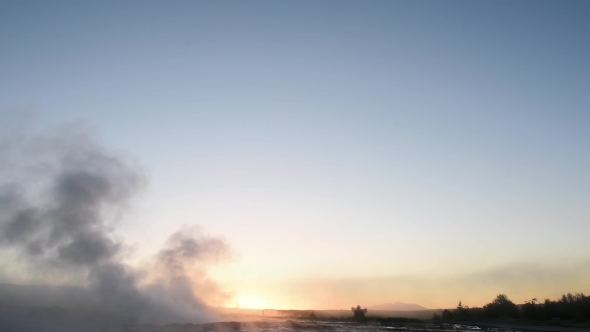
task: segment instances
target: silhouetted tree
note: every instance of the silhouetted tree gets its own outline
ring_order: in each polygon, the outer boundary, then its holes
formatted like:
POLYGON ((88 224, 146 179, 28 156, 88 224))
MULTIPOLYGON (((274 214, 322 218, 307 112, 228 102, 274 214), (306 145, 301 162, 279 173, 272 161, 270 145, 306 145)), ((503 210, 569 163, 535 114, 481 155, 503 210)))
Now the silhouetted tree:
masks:
POLYGON ((365 315, 369 309, 363 308, 362 309, 360 305, 357 305, 357 307, 351 307, 351 309, 353 313, 353 317, 356 319, 357 319, 361 320, 365 318, 365 315))
POLYGON ((533 299, 529 301, 525 301, 525 304, 523 304, 521 309, 523 317, 529 320, 543 320, 545 319, 544 308, 542 304, 537 302, 539 301, 535 298, 533 298, 533 299))
POLYGON ((454 313, 455 318, 460 320, 464 320, 469 318, 469 312, 470 310, 468 306, 464 306, 460 300, 459 302, 456 309, 454 313))
POLYGON ((582 293, 573 294, 569 293, 563 295, 560 299, 553 301, 546 299, 543 306, 545 318, 546 319, 558 318, 567 320, 572 319, 579 321, 584 321, 590 319, 590 296, 587 296, 582 293))
POLYGON ((489 318, 497 318, 506 317, 517 318, 519 315, 519 310, 517 306, 511 301, 508 298, 505 294, 499 294, 492 302, 487 304, 483 308, 483 314, 489 318))
POLYGON ((313 321, 316 317, 315 313, 313 310, 310 315, 310 317, 313 321))
POLYGON ((563 295, 558 299, 554 301, 546 298, 543 303, 534 298, 524 303, 520 309, 504 294, 500 294, 490 303, 486 304, 483 308, 466 306, 460 301, 456 309, 450 310, 445 309, 442 313, 441 318, 447 320, 453 319, 462 320, 478 319, 489 318, 494 319, 507 317, 512 318, 516 318, 520 316, 528 320, 542 321, 565 320, 586 321, 590 320, 590 297, 580 293, 573 294, 569 293, 563 295))
POLYGON ((445 320, 449 320, 453 318, 452 315, 452 313, 447 309, 445 309, 442 313, 442 319, 445 320))

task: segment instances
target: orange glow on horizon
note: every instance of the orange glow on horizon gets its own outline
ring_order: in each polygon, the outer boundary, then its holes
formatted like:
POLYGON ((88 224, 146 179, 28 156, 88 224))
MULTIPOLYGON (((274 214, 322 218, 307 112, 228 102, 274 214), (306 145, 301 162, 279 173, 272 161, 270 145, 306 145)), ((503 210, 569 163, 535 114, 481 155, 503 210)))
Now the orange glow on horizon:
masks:
POLYGON ((245 295, 242 295, 237 298, 238 307, 240 308, 249 309, 266 309, 267 303, 266 301, 257 296, 249 294, 245 295))

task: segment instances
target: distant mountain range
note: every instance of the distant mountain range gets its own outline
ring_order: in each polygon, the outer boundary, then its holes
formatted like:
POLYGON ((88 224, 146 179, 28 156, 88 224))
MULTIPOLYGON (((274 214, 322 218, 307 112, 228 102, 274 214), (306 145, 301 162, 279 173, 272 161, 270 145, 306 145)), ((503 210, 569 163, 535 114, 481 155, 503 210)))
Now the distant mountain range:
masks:
POLYGON ((402 311, 413 311, 424 310, 428 310, 430 309, 424 307, 417 304, 405 303, 397 301, 398 302, 392 303, 388 303, 380 304, 368 307, 369 310, 381 310, 402 311))

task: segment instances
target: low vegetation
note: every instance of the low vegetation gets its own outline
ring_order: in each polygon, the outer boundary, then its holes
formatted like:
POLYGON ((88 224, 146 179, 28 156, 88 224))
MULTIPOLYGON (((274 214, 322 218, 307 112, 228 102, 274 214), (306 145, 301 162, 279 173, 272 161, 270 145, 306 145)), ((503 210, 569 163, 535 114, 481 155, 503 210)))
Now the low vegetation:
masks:
POLYGON ((580 293, 573 294, 569 293, 556 300, 545 299, 542 303, 535 298, 521 305, 517 305, 510 300, 505 294, 498 295, 492 302, 487 304, 482 307, 469 307, 460 302, 456 308, 452 310, 445 309, 441 315, 435 314, 433 320, 477 320, 500 319, 510 319, 517 320, 558 322, 564 320, 580 322, 586 322, 590 321, 590 297, 580 293))
POLYGON ((357 307, 351 307, 351 309, 353 313, 353 318, 358 320, 362 320, 365 319, 365 316, 368 310, 369 309, 363 308, 362 309, 360 305, 357 305, 357 307))

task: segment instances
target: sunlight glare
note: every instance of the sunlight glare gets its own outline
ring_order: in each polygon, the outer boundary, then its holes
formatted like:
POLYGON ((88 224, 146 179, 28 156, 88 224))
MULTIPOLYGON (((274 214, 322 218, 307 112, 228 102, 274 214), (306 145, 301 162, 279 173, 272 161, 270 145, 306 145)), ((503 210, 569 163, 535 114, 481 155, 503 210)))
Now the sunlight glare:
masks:
POLYGON ((256 296, 252 295, 241 295, 237 300, 238 303, 240 308, 251 309, 264 309, 266 306, 266 301, 263 300, 256 296))

